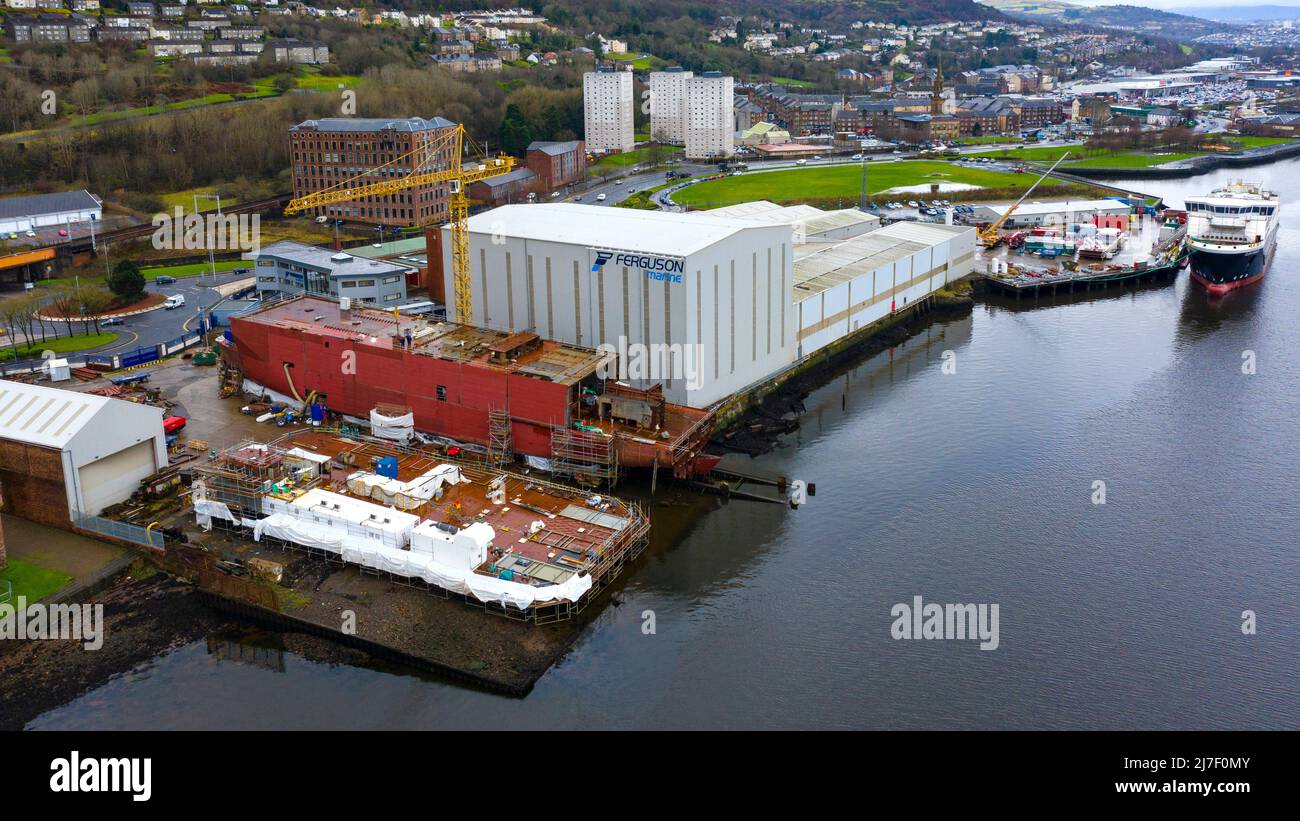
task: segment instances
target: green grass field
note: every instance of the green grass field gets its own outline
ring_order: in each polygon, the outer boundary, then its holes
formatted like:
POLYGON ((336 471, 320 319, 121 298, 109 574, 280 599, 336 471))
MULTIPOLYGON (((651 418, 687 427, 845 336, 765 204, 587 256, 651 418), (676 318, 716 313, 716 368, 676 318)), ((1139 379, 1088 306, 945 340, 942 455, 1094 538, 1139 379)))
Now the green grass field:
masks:
POLYGON ((1121 154, 1093 156, 1076 162, 1069 162, 1063 163, 1062 167, 1068 166, 1072 168, 1108 168, 1131 169, 1145 168, 1204 155, 1203 152, 1171 152, 1154 154, 1121 154))
POLYGON ((645 71, 665 62, 652 55, 641 55, 610 53, 605 56, 609 59, 622 62, 630 62, 634 70, 645 71))
MULTIPOLYGON (((625 153, 608 155, 599 159, 592 168, 610 168, 619 169, 647 163, 652 152, 652 147, 644 146, 625 153)), ((683 149, 666 146, 659 146, 659 154, 661 162, 681 153, 683 149)))
POLYGON ((1243 149, 1262 147, 1281 144, 1295 141, 1290 138, 1280 137, 1244 136, 1225 137, 1224 142, 1230 145, 1243 149))
MULTIPOLYGON (((178 278, 197 276, 209 273, 211 269, 210 263, 192 263, 177 265, 142 268, 141 272, 147 280, 151 281, 162 275, 170 276, 178 278)), ((224 272, 240 267, 251 267, 251 262, 244 260, 236 259, 234 260, 216 260, 215 265, 217 272, 224 272)))
MULTIPOLYGON (((86 350, 110 344, 117 339, 117 333, 108 333, 82 335, 78 334, 71 337, 63 336, 29 344, 21 344, 17 346, 17 359, 25 359, 39 357, 46 349, 57 354, 86 350)), ((14 358, 14 346, 6 341, 0 349, 0 361, 7 361, 14 358)), ((79 323, 73 322, 74 327, 80 327, 79 323)))
MULTIPOLYGON (((12 587, 13 600, 7 603, 15 605, 18 597, 23 596, 28 604, 37 602, 65 587, 71 581, 71 577, 26 561, 11 558, 4 570, 0 571, 0 580, 8 581, 12 587)), ((4 594, 6 586, 0 584, 0 595, 4 594)))
MULTIPOLYGON (((186 214, 194 210, 194 195, 200 195, 198 206, 200 211, 212 209, 216 207, 216 200, 211 196, 204 196, 213 194, 213 189, 209 187, 203 187, 174 192, 160 195, 166 207, 167 212, 172 212, 176 206, 181 206, 186 214)), ((223 197, 220 202, 223 208, 228 207, 237 203, 237 198, 223 197)))
MULTIPOLYGON (((856 200, 861 189, 861 167, 856 164, 799 168, 793 170, 743 174, 689 186, 674 194, 673 200, 682 205, 697 206, 760 200, 781 201, 842 198, 856 200)), ((1007 189, 1023 189, 1033 182, 1033 176, 962 167, 939 161, 902 161, 867 165, 867 191, 873 194, 897 187, 937 183, 962 183, 986 188, 1007 189)))
POLYGON ((1143 168, 1198 156, 1204 152, 1149 152, 1130 150, 1112 153, 1108 151, 1077 146, 1061 147, 1054 146, 996 150, 967 156, 989 157, 996 159, 1016 159, 1047 164, 1054 163, 1064 152, 1069 151, 1069 157, 1062 163, 1061 168, 1113 168, 1128 169, 1143 168))
POLYGON ((809 88, 814 86, 815 84, 809 81, 805 81, 792 78, 780 77, 773 77, 772 82, 783 86, 799 88, 809 88))

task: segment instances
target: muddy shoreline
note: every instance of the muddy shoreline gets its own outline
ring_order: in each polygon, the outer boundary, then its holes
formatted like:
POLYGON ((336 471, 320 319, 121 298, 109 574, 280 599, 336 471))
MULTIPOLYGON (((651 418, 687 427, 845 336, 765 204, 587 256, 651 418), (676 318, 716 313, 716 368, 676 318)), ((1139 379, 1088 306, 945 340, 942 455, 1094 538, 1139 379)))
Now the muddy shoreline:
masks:
POLYGON ((94 603, 103 605, 103 647, 88 652, 79 641, 0 641, 0 730, 19 730, 42 713, 65 704, 157 656, 183 646, 230 625, 229 621, 198 601, 191 588, 159 572, 120 577, 117 582, 94 598, 94 603))

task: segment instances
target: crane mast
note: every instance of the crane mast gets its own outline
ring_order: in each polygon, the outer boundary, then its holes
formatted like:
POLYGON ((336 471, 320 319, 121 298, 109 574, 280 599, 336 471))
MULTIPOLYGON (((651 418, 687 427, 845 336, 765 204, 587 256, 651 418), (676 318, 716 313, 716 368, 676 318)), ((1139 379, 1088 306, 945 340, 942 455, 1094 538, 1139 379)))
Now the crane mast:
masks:
POLYGON ((467 188, 472 183, 508 173, 515 167, 515 158, 502 154, 466 166, 463 160, 468 141, 463 126, 458 124, 429 142, 388 162, 324 189, 292 199, 283 210, 287 215, 342 202, 389 195, 417 186, 449 184, 449 219, 452 253, 454 320, 470 324, 473 320, 473 301, 467 219, 469 207, 467 188), (401 176, 377 181, 366 180, 384 174, 386 169, 404 169, 407 162, 415 169, 401 176))

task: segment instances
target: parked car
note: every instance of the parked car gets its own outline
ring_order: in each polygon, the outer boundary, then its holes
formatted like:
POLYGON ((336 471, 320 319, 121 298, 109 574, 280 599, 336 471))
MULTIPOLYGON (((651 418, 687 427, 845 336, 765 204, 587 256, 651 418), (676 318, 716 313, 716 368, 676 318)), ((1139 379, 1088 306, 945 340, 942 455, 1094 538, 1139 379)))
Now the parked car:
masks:
POLYGON ((25 233, 26 236, 30 238, 36 236, 36 233, 32 230, 28 229, 25 233))
POLYGON ((318 224, 324 224, 328 222, 329 218, 324 215, 316 217, 314 221, 318 224))
POLYGON ((176 280, 173 276, 161 275, 154 278, 155 284, 160 285, 172 284, 176 282, 176 280))

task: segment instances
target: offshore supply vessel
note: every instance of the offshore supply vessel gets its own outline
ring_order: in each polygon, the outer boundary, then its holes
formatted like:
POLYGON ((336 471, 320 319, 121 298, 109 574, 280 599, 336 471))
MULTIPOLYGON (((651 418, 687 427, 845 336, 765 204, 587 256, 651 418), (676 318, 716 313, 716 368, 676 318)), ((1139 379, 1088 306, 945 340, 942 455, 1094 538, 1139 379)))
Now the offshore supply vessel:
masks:
POLYGON ((546 340, 531 332, 505 332, 348 305, 316 296, 298 296, 232 317, 229 336, 221 341, 223 361, 243 377, 247 392, 282 397, 304 405, 322 403, 334 412, 361 419, 409 419, 415 430, 479 451, 499 466, 522 456, 537 468, 598 483, 614 482, 626 468, 665 469, 680 478, 696 478, 714 469, 721 457, 702 452, 714 430, 713 412, 667 402, 659 385, 639 389, 603 376, 613 371, 606 352, 546 340))
POLYGON ((1276 246, 1279 203, 1278 195, 1255 183, 1233 182, 1206 195, 1187 198, 1188 230, 1192 276, 1212 294, 1219 295, 1259 280, 1265 275, 1276 246))

